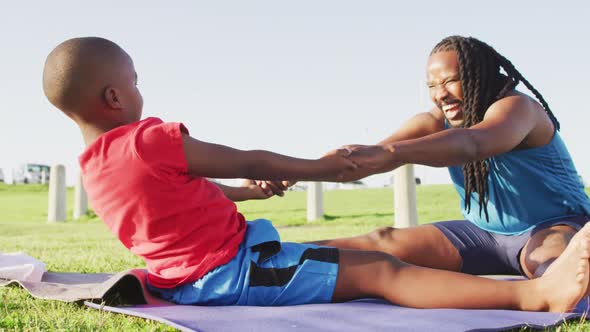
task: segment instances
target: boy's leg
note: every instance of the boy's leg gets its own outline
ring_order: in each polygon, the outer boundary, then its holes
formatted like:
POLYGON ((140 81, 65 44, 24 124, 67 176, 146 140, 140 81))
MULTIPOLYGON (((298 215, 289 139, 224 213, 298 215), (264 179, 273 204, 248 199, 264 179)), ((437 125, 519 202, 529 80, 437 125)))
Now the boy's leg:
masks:
POLYGON ((363 297, 381 297, 393 303, 411 307, 424 308, 489 308, 563 312, 572 309, 585 293, 589 279, 590 235, 590 225, 577 233, 562 256, 559 268, 537 279, 522 281, 500 281, 453 272, 420 267, 408 264, 381 252, 372 252, 349 250, 341 250, 339 274, 332 301, 338 302, 363 297))

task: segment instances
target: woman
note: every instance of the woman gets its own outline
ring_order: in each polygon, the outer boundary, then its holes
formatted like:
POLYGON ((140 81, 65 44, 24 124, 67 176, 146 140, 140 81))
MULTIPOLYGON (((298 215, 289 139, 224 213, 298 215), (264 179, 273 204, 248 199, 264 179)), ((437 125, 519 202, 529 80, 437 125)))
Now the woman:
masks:
POLYGON ((370 163, 359 161, 363 167, 347 175, 347 180, 362 178, 371 174, 386 172, 408 163, 448 168, 453 182, 461 199, 461 207, 466 220, 439 222, 407 229, 384 228, 362 236, 316 242, 323 245, 386 252, 412 264, 473 274, 521 274, 529 278, 540 276, 563 251, 573 236, 590 218, 590 203, 568 151, 558 132, 559 124, 543 97, 515 68, 512 63, 488 45, 474 38, 452 36, 444 39, 433 48, 427 64, 427 80, 431 99, 435 105, 431 111, 414 116, 398 131, 375 146, 347 146, 353 151, 349 158, 373 156, 370 163), (535 94, 536 100, 514 89, 520 81, 535 94))

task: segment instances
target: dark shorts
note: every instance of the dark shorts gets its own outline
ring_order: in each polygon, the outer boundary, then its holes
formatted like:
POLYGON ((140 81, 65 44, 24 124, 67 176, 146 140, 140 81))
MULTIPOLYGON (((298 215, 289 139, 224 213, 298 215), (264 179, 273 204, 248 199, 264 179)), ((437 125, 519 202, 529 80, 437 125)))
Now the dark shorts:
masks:
POLYGON ((518 235, 506 235, 489 232, 478 227, 474 224, 466 220, 446 221, 433 223, 452 243, 458 250, 462 258, 461 272, 475 275, 494 274, 523 275, 520 263, 520 252, 532 235, 544 229, 559 225, 567 225, 579 231, 590 218, 586 216, 571 216, 547 221, 538 225, 528 232, 518 235))

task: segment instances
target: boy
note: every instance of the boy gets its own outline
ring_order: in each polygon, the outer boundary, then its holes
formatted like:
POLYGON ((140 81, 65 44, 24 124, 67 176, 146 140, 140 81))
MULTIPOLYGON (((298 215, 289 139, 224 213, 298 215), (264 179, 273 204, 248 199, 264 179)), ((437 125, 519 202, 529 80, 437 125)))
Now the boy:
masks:
POLYGON ((116 44, 100 37, 72 38, 57 46, 48 56, 43 73, 43 88, 49 101, 74 121, 80 128, 87 147, 79 158, 85 185, 97 214, 128 249, 143 258, 148 268, 148 285, 152 291, 167 300, 182 304, 219 305, 288 305, 345 301, 365 297, 379 297, 400 305, 422 308, 495 308, 563 312, 572 309, 585 293, 589 272, 588 267, 590 228, 585 226, 574 238, 552 273, 535 280, 517 281, 500 281, 410 265, 384 253, 338 249, 307 244, 281 243, 277 232, 267 220, 246 222, 230 198, 236 198, 236 192, 213 184, 204 177, 227 178, 317 180, 336 180, 345 172, 357 166, 346 158, 347 151, 338 150, 317 160, 297 159, 265 151, 242 151, 197 140, 188 135, 188 130, 180 123, 165 123, 155 117, 141 120, 142 98, 136 86, 137 76, 130 56, 116 44))

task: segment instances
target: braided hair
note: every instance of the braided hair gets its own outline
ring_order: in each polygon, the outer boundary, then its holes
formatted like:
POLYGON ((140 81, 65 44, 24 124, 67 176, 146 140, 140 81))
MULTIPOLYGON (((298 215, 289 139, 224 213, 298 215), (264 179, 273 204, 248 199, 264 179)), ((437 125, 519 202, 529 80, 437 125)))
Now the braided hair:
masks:
MULTIPOLYGON (((462 127, 468 128, 482 121, 486 111, 494 102, 502 98, 511 91, 521 82, 532 92, 544 108, 557 130, 561 127, 543 97, 520 73, 511 62, 487 44, 473 37, 451 36, 441 40, 433 49, 430 55, 443 51, 455 51, 458 57, 459 69, 463 98, 463 109, 464 119, 462 127), (505 74, 500 72, 500 68, 504 70, 505 74)), ((488 179, 489 171, 489 159, 466 162, 462 167, 464 176, 465 194, 465 208, 469 213, 471 206, 471 193, 477 192, 479 199, 479 214, 484 211, 486 219, 489 221, 487 206, 489 195, 488 179)))

